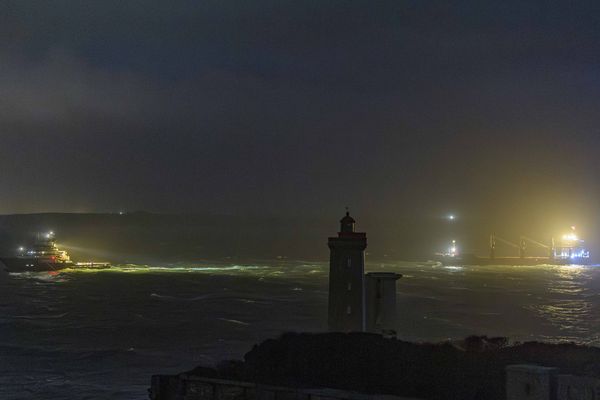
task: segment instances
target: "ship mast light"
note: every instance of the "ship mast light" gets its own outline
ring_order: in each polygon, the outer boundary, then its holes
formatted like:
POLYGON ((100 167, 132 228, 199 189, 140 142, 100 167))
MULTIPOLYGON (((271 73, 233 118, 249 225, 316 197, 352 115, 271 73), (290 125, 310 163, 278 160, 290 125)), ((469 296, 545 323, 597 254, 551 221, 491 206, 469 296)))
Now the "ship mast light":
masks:
POLYGON ((449 254, 451 257, 455 257, 457 255, 457 251, 456 240, 452 240, 452 244, 450 248, 449 249, 449 254))

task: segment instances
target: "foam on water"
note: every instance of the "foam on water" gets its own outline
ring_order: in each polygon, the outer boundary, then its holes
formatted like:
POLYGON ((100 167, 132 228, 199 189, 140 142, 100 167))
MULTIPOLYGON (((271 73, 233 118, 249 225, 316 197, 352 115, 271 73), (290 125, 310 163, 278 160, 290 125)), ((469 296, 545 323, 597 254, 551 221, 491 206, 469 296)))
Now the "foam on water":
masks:
MULTIPOLYGON (((235 263, 196 263, 152 266, 127 264, 106 270, 69 270, 59 273, 27 273, 4 276, 0 285, 0 399, 36 398, 40 399, 103 398, 126 399, 146 399, 150 375, 158 373, 174 373, 190 369, 199 364, 212 365, 223 359, 240 358, 255 343, 286 331, 321 331, 325 329, 327 306, 327 264, 301 261, 277 260, 273 262, 235 263)), ((438 263, 379 263, 367 265, 369 271, 399 272, 404 276, 398 283, 398 330, 402 339, 420 341, 459 339, 471 334, 503 335, 515 340, 571 341, 599 345, 600 268, 553 266, 443 266, 438 263)))

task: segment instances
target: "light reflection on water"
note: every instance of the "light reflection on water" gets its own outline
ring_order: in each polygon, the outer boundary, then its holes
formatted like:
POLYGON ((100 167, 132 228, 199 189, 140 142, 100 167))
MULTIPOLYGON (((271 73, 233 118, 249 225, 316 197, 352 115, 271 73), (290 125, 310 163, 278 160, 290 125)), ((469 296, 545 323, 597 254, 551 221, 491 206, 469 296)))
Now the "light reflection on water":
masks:
MULTIPOLYGON (((4 364, 0 363, 0 398, 10 399, 16 389, 34 382, 54 382, 46 388, 49 398, 98 396, 119 399, 145 398, 149 376, 154 373, 175 373, 202 363, 214 363, 223 358, 239 358, 255 343, 288 330, 320 331, 326 328, 328 263, 283 260, 246 263, 196 263, 169 265, 122 265, 106 270, 68 270, 57 274, 39 273, 14 274, 0 281, 0 350, 7 354, 4 364)), ((400 262, 367 264, 367 271, 399 272, 404 276, 398 282, 398 332, 401 339, 423 341, 459 339, 472 334, 508 337, 512 340, 570 341, 599 345, 600 268, 571 266, 450 266, 400 262)))
MULTIPOLYGON (((411 340, 442 340, 446 338, 458 338, 474 333, 509 336, 514 340, 531 340, 541 338, 554 341, 566 340, 590 344, 599 344, 594 328, 598 323, 598 287, 596 283, 599 269, 587 266, 444 266, 440 264, 394 263, 373 263, 366 266, 368 271, 395 271, 405 275, 398 285, 399 303, 398 317, 399 323, 398 330, 404 338, 411 340)), ((56 283, 76 279, 77 274, 107 274, 111 276, 118 274, 168 275, 177 274, 222 275, 237 277, 254 277, 261 281, 267 278, 280 280, 291 285, 290 290, 301 292, 303 288, 293 283, 309 283, 319 285, 321 294, 326 290, 327 264, 279 260, 271 263, 241 264, 183 264, 163 266, 135 265, 130 264, 115 266, 107 270, 68 270, 54 276, 43 274, 20 274, 19 278, 33 278, 56 283)))
POLYGON ((407 337, 413 340, 425 337, 432 331, 446 332, 448 337, 453 338, 476 332, 482 334, 507 336, 517 341, 534 340, 567 341, 600 345, 597 327, 600 321, 598 309, 600 300, 599 289, 600 268, 592 266, 479 266, 447 267, 433 266, 428 270, 422 266, 410 268, 399 288, 401 300, 411 306, 404 308, 410 315, 402 321, 412 329, 407 337), (430 321, 451 321, 446 325, 434 324, 430 321))
POLYGON ((532 306, 531 309, 546 319, 553 325, 557 327, 564 333, 563 340, 582 341, 586 343, 597 343, 591 338, 581 340, 580 336, 586 337, 593 333, 597 325, 597 315, 593 315, 597 310, 592 301, 598 295, 591 281, 591 269, 581 266, 563 266, 555 269, 555 278, 549 286, 543 303, 532 306))

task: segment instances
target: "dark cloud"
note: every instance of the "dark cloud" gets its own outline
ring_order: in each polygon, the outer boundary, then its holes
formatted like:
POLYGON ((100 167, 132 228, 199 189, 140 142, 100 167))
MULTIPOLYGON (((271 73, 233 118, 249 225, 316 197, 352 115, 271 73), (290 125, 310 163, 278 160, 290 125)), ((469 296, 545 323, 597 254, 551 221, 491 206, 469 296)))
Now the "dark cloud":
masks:
POLYGON ((270 214, 331 212, 347 202, 365 210, 429 214, 451 207, 469 212, 511 212, 516 207, 546 202, 550 210, 574 198, 591 205, 600 195, 596 158, 599 149, 600 11, 596 2, 440 2, 266 1, 239 2, 59 1, 55 2, 5 1, 0 6, 0 167, 1 212, 136 209, 270 214))
POLYGON ((157 107, 156 94, 148 87, 148 83, 131 73, 119 72, 101 69, 58 49, 50 49, 47 53, 32 63, 26 62, 21 56, 5 52, 1 54, 3 61, 0 65, 0 122, 4 124, 46 125, 86 117, 91 117, 121 120, 138 120, 157 107))

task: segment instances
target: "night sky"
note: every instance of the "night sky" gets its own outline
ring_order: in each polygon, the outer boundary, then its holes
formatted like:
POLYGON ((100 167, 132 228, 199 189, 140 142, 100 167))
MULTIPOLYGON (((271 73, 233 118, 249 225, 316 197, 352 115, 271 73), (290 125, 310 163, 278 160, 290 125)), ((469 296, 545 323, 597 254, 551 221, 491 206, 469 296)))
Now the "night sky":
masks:
POLYGON ((562 223, 597 223, 600 198, 600 3, 596 1, 535 2, 531 1, 217 1, 2 1, 0 5, 0 213, 45 212, 114 212, 120 210, 267 215, 340 215, 347 204, 359 214, 440 216, 453 211, 462 217, 491 214, 499 217, 553 218, 562 223))

